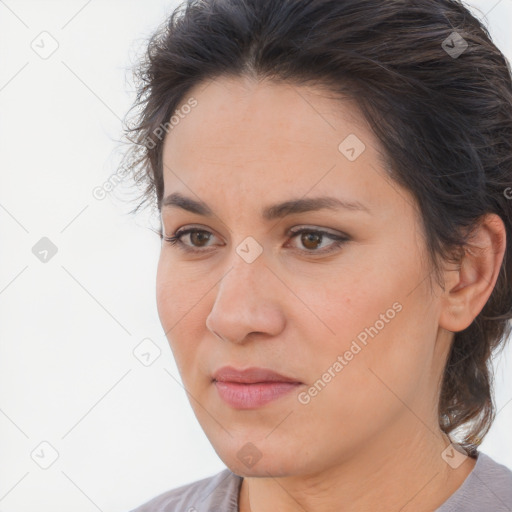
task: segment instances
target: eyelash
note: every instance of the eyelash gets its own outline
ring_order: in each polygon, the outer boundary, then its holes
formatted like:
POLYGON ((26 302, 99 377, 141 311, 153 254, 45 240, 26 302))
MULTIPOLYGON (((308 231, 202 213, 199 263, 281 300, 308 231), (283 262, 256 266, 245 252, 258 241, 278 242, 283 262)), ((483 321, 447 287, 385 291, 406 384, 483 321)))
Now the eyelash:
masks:
MULTIPOLYGON (((290 230, 287 234, 293 238, 304 233, 314 234, 322 236, 322 242, 324 237, 328 238, 334 241, 328 249, 316 250, 304 250, 305 253, 314 255, 319 254, 324 255, 332 252, 338 249, 350 239, 346 236, 336 235, 325 231, 306 228, 302 228, 295 230, 290 230)), ((168 243, 188 253, 205 253, 209 251, 204 249, 194 248, 183 243, 180 239, 185 235, 196 232, 212 234, 209 231, 197 228, 189 228, 182 230, 178 230, 171 236, 164 236, 163 233, 159 233, 161 238, 168 243)))

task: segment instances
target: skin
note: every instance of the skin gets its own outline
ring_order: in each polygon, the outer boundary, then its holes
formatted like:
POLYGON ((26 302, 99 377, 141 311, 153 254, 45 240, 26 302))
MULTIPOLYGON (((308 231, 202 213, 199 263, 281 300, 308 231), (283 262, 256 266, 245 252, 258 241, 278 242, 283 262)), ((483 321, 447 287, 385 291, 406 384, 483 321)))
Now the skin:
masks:
POLYGON ((195 415, 220 458, 232 471, 244 477, 240 493, 240 512, 264 512, 269 510, 321 512, 374 510, 433 511, 454 493, 474 467, 475 460, 468 457, 455 470, 440 456, 450 442, 438 427, 437 407, 439 384, 453 333, 467 327, 482 309, 496 282, 505 247, 505 229, 499 216, 487 215, 475 232, 474 247, 458 265, 446 266, 444 288, 431 281, 421 224, 414 197, 388 178, 381 158, 383 150, 352 100, 335 100, 317 88, 224 77, 196 86, 187 96, 197 98, 197 106, 167 134, 163 151, 165 195, 176 192, 207 203, 216 215, 209 217, 174 207, 162 206, 161 217, 164 236, 191 226, 210 232, 210 238, 184 235, 182 243, 205 252, 193 255, 163 240, 157 275, 157 308, 195 415), (223 365, 265 367, 303 382, 298 390, 254 410, 232 409, 220 398, 211 374, 223 365), (369 211, 322 209, 267 222, 259 213, 264 206, 291 199, 325 195, 363 203, 369 211), (298 391, 307 391, 350 347, 353 340, 397 302, 402 308, 307 405, 299 402, 298 391), (314 256, 323 248, 335 248, 328 236, 320 240, 286 234, 290 228, 302 226, 348 236, 349 240, 328 254, 314 256), (355 134, 367 148, 352 162, 337 147, 350 134, 355 134), (241 258, 235 249, 250 235, 264 250, 251 264, 241 258), (251 468, 236 456, 249 441, 262 457, 251 468))

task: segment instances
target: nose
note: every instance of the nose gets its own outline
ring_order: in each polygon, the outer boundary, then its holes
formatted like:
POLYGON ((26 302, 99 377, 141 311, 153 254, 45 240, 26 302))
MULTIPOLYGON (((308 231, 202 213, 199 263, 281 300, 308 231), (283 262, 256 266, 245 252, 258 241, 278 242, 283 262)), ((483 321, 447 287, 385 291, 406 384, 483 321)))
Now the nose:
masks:
POLYGON ((246 342, 251 334, 258 334, 270 336, 277 336, 285 327, 285 315, 280 305, 287 299, 284 295, 285 289, 283 285, 266 266, 262 255, 250 264, 235 255, 232 266, 220 281, 212 309, 206 320, 206 326, 214 335, 223 340, 238 344, 246 342))

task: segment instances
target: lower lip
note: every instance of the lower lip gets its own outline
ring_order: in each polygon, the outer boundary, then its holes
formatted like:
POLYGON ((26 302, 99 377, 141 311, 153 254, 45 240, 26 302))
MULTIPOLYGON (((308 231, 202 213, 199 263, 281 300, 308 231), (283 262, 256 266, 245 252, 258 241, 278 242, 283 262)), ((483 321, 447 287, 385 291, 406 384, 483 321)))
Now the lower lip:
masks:
POLYGON ((260 407, 289 393, 298 387, 301 383, 274 382, 247 384, 240 383, 215 381, 216 387, 220 396, 226 403, 235 408, 242 409, 250 409, 260 407))

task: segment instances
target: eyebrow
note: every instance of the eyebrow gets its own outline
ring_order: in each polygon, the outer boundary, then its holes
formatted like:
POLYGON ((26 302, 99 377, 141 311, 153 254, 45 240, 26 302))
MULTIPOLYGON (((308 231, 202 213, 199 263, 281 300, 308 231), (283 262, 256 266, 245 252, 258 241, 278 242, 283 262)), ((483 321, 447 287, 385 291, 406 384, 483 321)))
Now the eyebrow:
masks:
MULTIPOLYGON (((268 221, 285 217, 288 215, 296 214, 324 209, 336 210, 341 208, 354 211, 359 211, 371 213, 368 207, 358 201, 348 201, 333 197, 323 196, 322 197, 294 199, 268 206, 262 210, 262 217, 268 221)), ((165 197, 162 203, 162 207, 172 207, 179 208, 200 215, 210 217, 214 216, 214 213, 206 203, 184 196, 176 191, 165 197)))

